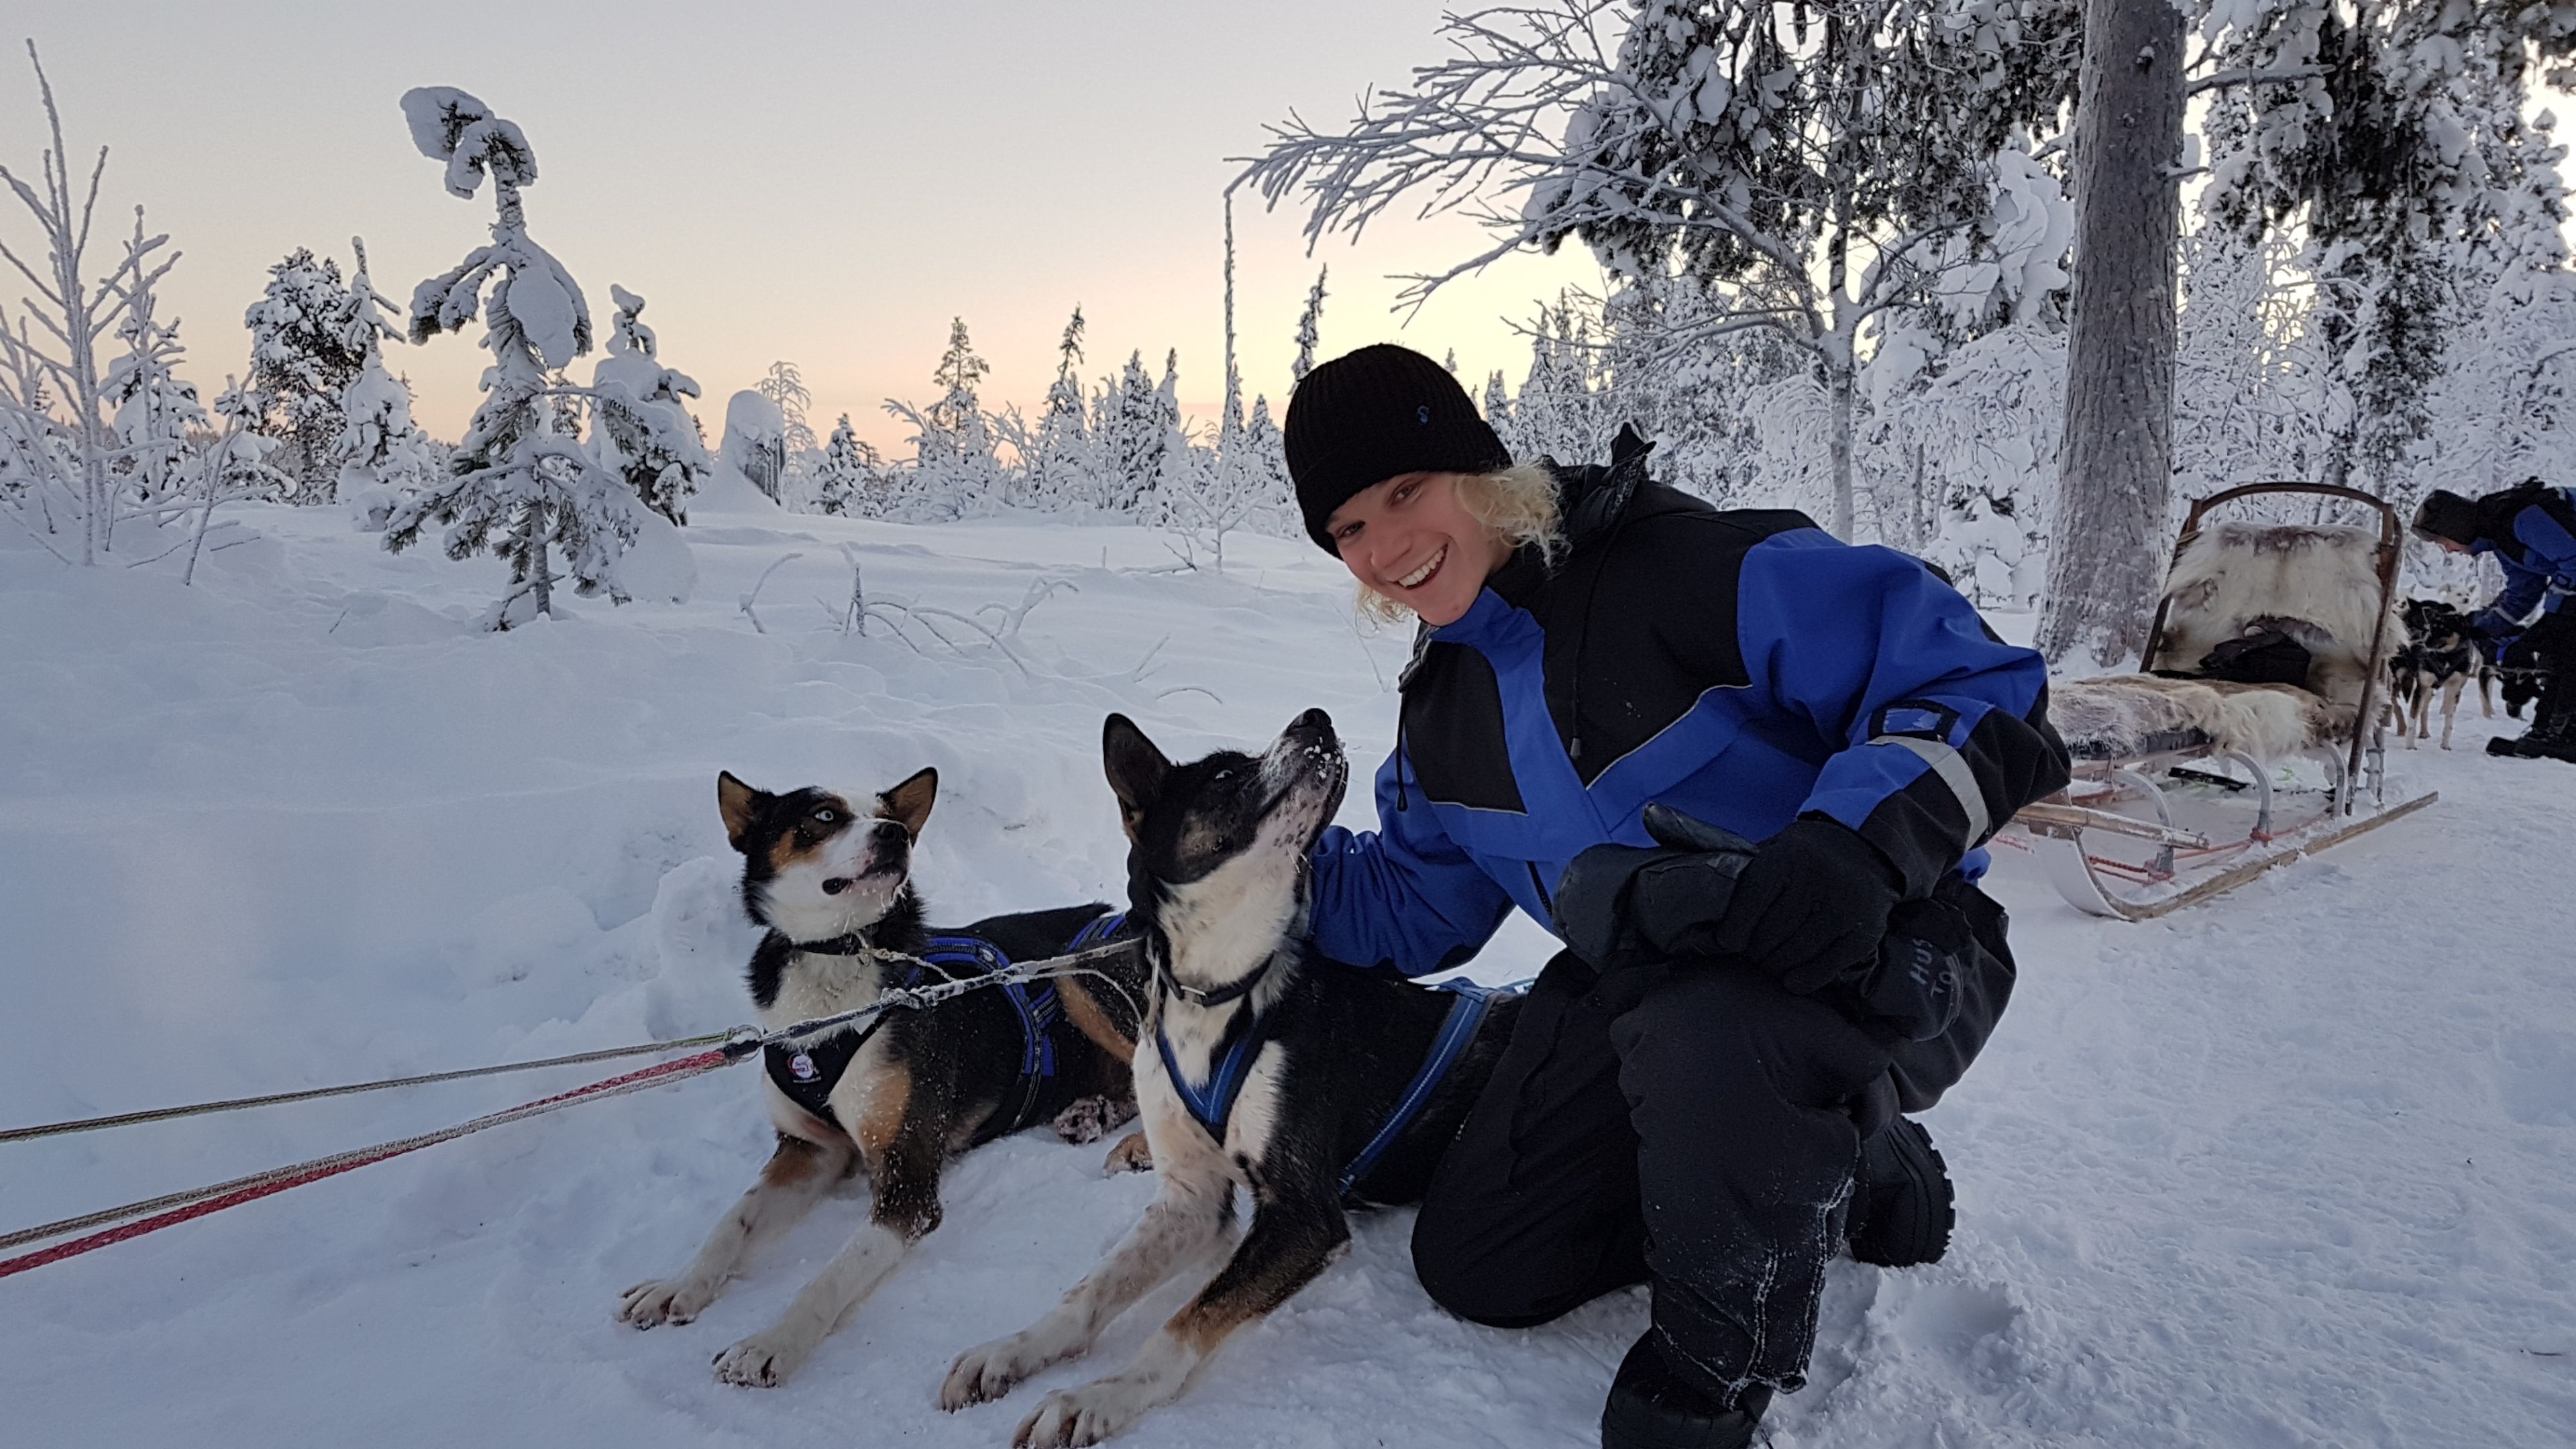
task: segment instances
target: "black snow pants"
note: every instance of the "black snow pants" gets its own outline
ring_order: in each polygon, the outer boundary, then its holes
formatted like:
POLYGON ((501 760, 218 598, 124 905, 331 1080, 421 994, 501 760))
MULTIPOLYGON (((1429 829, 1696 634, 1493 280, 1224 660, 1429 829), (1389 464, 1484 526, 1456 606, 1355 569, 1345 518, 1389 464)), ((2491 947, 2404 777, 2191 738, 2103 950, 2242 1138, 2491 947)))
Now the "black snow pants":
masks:
POLYGON ((2565 730, 2576 722, 2568 717, 2576 715, 2576 603, 2567 603, 2555 612, 2543 614, 2517 641, 2517 649, 2508 651, 2508 655, 2519 653, 2541 677, 2541 692, 2534 716, 2534 725, 2565 730))
POLYGON ((1450 1312, 1496 1327, 1534 1326, 1630 1283, 1652 1283, 1652 1321, 1674 1367, 1717 1393, 1758 1381, 1787 1392, 1804 1384, 1826 1261, 1843 1247, 1844 1217, 1864 1139, 1902 1113, 1926 1109, 1966 1070, 2005 1006, 2014 978, 2001 907, 1954 877, 1942 894, 1966 916, 1977 944, 1955 1025, 1930 1041, 1908 1042, 1738 964, 1692 959, 1620 968, 1601 976, 1569 951, 1554 957, 1535 984, 1492 1078, 1443 1158, 1420 1209, 1411 1246, 1421 1283, 1450 1312))

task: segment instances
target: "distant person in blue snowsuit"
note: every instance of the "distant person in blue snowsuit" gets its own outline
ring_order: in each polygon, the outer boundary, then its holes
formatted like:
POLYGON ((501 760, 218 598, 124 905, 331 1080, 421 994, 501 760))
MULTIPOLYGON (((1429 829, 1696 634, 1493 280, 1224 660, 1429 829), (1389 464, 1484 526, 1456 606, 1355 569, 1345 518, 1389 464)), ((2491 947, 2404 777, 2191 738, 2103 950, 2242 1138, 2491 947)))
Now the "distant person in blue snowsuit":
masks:
POLYGON ((1327 830, 1313 857, 1312 941, 1322 956, 1421 975, 1471 958, 1517 906, 1567 943, 1539 976, 1509 1044, 1423 1200, 1412 1247, 1423 1286, 1450 1311, 1489 1325, 1534 1326, 1626 1284, 1652 1284, 1652 1326, 1620 1365, 1602 1416, 1607 1449, 1747 1444, 1773 1395, 1804 1383, 1825 1263, 1838 1250, 1891 1267, 1935 1260, 1949 1240, 1952 1190, 1917 1113, 1955 1082, 1990 1034, 2014 980, 2003 911, 1977 888, 1987 839, 2022 806, 2065 785, 2069 762, 2048 720, 2042 659, 1998 640, 1959 594, 1905 554, 1841 544, 1792 511, 1722 511, 1647 477, 1648 444, 1624 431, 1606 468, 1516 467, 1445 368, 1403 347, 1371 346, 1317 367, 1297 387, 1283 433, 1309 534, 1353 574, 1371 611, 1421 621, 1415 656, 1402 675, 1397 741, 1376 779, 1377 831, 1327 830))
POLYGON ((2491 755, 2576 761, 2576 608, 2567 602, 2576 589, 2576 494, 2534 478, 2513 489, 2471 499, 2441 489, 2431 492, 2419 508, 2415 533, 2452 553, 2493 555, 2504 570, 2505 588, 2495 601, 2472 618, 2472 626, 2500 649, 2509 646, 2543 677, 2529 730, 2518 739, 2495 737, 2486 746, 2491 755))

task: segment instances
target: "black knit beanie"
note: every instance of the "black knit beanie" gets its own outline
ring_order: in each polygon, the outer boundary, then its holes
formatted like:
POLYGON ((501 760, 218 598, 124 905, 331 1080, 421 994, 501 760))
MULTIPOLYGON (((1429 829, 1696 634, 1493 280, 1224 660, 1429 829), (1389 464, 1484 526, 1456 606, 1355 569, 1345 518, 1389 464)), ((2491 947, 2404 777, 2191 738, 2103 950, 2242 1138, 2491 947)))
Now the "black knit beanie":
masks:
POLYGON ((2428 494, 2419 507, 2413 527, 2417 535, 2447 540, 2464 545, 2476 544, 2480 535, 2480 510, 2477 502, 2448 490, 2435 489, 2428 494))
POLYGON ((1397 344, 1367 346, 1316 367, 1294 388, 1282 431, 1286 458, 1310 537, 1327 552, 1339 554, 1325 527, 1331 514, 1351 497, 1393 476, 1414 472, 1479 472, 1509 466, 1509 454, 1453 375, 1431 358, 1397 344))

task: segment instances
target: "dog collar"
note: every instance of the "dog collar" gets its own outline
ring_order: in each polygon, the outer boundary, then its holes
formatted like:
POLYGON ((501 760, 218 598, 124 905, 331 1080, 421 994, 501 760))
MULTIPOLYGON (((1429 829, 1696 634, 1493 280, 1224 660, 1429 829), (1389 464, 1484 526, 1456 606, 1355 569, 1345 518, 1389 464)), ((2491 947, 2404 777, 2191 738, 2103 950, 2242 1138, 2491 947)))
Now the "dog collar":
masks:
POLYGON ((789 940, 791 948, 801 953, 840 956, 856 956, 877 954, 879 950, 858 933, 852 932, 821 941, 808 943, 789 940))
POLYGON ((1163 989, 1191 1004, 1203 1008, 1221 1006, 1243 998, 1252 992, 1266 975, 1275 959, 1275 955, 1240 980, 1220 987, 1210 988, 1194 987, 1180 981, 1166 962, 1158 958, 1153 965, 1163 989))

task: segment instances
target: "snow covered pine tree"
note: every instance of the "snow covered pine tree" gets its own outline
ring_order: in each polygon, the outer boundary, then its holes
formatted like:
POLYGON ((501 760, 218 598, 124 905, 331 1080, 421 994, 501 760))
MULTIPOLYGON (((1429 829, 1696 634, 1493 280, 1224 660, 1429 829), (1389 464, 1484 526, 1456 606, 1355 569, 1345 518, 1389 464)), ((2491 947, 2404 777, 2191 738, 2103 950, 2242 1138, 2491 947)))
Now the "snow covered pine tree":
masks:
POLYGON ((410 307, 410 330, 416 342, 462 328, 483 310, 492 362, 482 378, 485 397, 449 462, 447 480, 393 509, 384 538, 389 551, 408 549, 428 523, 448 525, 442 547, 458 560, 489 549, 509 560, 511 585, 485 617, 485 627, 500 631, 554 611, 552 551, 559 548, 576 592, 626 600, 616 566, 638 533, 643 505, 623 474, 603 466, 557 428, 548 373, 590 350, 591 322, 581 290, 560 263, 527 235, 520 192, 537 180, 536 158, 520 128, 460 89, 429 86, 408 91, 401 101, 415 144, 425 157, 445 162, 448 191, 471 199, 488 175, 494 186, 497 215, 491 239, 448 272, 420 283, 410 307))
POLYGON ((659 363, 655 332, 639 318, 646 300, 612 283, 611 296, 618 309, 603 356, 594 367, 591 397, 597 420, 588 444, 597 462, 622 474, 645 505, 675 524, 686 523, 686 500, 711 475, 714 465, 682 400, 701 395, 695 379, 659 363))

